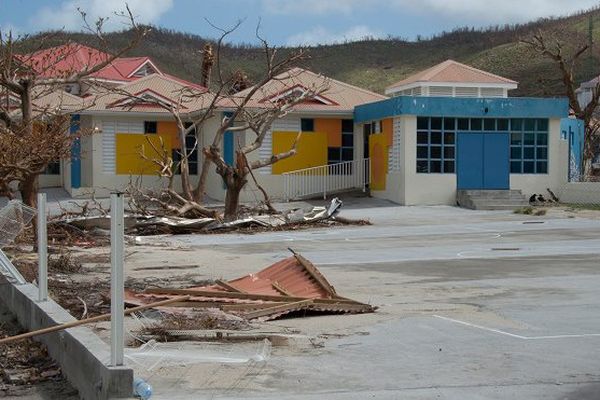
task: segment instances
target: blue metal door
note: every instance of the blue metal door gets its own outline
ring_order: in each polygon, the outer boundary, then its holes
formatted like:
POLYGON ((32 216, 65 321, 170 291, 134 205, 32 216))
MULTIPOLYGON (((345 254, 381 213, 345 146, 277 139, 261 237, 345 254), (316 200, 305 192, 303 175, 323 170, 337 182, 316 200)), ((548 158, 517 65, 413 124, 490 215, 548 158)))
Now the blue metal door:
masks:
POLYGON ((509 135, 505 133, 474 133, 459 132, 457 139, 457 187, 461 190, 502 190, 510 188, 510 148, 509 135))
POLYGON ((462 190, 477 189, 483 188, 483 134, 463 133, 458 133, 457 140, 457 187, 462 190))
POLYGON ((508 133, 483 133, 484 140, 483 155, 483 189, 494 190, 506 190, 510 188, 510 139, 508 133))

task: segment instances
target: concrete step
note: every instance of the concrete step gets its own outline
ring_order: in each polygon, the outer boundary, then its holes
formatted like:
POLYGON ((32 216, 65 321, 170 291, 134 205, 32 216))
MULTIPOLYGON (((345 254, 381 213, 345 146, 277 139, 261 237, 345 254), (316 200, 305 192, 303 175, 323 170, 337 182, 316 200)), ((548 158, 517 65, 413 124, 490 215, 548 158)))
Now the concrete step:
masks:
POLYGON ((457 192, 457 202, 461 207, 478 210, 512 210, 527 206, 529 205, 528 199, 518 190, 461 190, 457 192))

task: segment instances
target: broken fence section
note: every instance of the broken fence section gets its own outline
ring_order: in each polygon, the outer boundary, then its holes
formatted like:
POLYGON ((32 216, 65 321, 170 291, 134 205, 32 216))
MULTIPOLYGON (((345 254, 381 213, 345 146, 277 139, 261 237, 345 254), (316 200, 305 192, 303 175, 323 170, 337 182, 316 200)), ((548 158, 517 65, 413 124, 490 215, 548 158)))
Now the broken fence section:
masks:
POLYGON ((346 313, 350 314, 374 312, 377 307, 339 296, 334 288, 314 265, 300 254, 295 253, 292 257, 280 261, 256 273, 229 281, 217 280, 214 285, 180 289, 159 288, 146 290, 142 293, 126 292, 126 302, 133 305, 141 305, 163 299, 168 299, 183 295, 190 296, 187 300, 170 304, 170 307, 205 308, 214 308, 252 320, 265 321, 300 312, 321 313, 346 313))

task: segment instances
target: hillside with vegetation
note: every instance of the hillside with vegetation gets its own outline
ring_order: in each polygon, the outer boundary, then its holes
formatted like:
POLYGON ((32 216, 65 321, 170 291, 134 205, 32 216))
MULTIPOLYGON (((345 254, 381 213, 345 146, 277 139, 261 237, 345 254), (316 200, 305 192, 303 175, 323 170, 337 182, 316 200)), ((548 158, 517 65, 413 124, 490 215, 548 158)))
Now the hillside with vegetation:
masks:
MULTIPOLYGON (((541 30, 550 42, 555 39, 565 43, 565 52, 590 42, 600 41, 600 9, 594 9, 566 17, 546 19, 520 25, 496 26, 478 30, 469 28, 463 28, 441 33, 432 38, 409 41, 396 38, 381 40, 364 40, 356 42, 310 47, 310 57, 303 66, 331 77, 382 93, 385 87, 418 71, 450 58, 515 80, 520 83, 519 89, 511 93, 518 96, 551 96, 562 95, 561 77, 553 63, 537 54, 519 41, 541 30)), ((163 71, 193 81, 198 81, 200 73, 201 50, 207 39, 198 36, 154 27, 151 33, 140 46, 131 52, 131 56, 146 55, 151 57, 163 71)), ((227 45, 222 51, 222 64, 226 70, 243 70, 251 80, 258 77, 264 62, 262 49, 249 45, 227 45)), ((577 80, 581 82, 599 75, 600 45, 593 45, 591 54, 583 59, 577 69, 577 80)), ((70 40, 94 46, 96 41, 91 34, 56 32, 45 43, 46 48, 70 40)), ((129 32, 118 32, 109 34, 110 43, 117 49, 128 40, 129 32)), ((20 45, 21 51, 25 52, 34 48, 37 35, 22 39, 20 45)), ((294 48, 282 48, 280 53, 284 54, 294 48)))

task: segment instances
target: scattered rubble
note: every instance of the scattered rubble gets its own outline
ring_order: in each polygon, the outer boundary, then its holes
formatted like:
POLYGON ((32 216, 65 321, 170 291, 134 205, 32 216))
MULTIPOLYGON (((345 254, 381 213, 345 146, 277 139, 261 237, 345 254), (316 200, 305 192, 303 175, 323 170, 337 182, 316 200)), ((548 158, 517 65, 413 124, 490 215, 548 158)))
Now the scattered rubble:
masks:
MULTIPOLYGON (((44 347, 40 344, 31 340, 27 340, 0 346, 0 397, 26 396, 31 389, 32 385, 42 387, 45 395, 57 394, 48 398, 77 399, 77 391, 71 387, 61 374, 61 370, 57 363, 49 357, 44 347)), ((9 313, 0 308, 0 338, 12 336, 20 332, 20 329, 9 313)))

